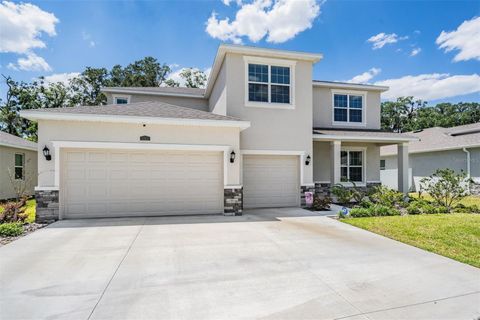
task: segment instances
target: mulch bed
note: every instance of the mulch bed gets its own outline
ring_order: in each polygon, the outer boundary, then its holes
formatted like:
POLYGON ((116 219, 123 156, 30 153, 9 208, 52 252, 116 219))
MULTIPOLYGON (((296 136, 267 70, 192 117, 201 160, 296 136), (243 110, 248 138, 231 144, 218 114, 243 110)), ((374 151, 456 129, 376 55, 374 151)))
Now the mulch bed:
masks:
POLYGON ((12 237, 0 237, 0 246, 6 245, 7 244, 18 239, 27 235, 33 232, 46 226, 48 225, 46 224, 33 223, 30 223, 23 225, 24 231, 20 236, 12 237))

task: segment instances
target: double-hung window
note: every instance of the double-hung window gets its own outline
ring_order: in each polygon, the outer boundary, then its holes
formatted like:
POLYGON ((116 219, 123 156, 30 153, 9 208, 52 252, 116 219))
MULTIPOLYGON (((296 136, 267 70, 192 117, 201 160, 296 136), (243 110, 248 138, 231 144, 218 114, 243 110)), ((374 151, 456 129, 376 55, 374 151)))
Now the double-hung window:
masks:
POLYGON ((364 151, 354 150, 341 150, 341 182, 364 182, 364 159, 363 161, 364 155, 364 151))
POLYGON ((363 110, 364 106, 363 95, 353 94, 334 93, 333 96, 334 122, 356 123, 363 124, 363 110))
POLYGON ((14 166, 14 174, 15 180, 24 180, 25 166, 25 155, 22 153, 15 153, 14 166))
POLYGON ((280 104, 292 104, 291 89, 291 68, 288 66, 280 66, 264 64, 248 63, 248 102, 256 102, 280 104))

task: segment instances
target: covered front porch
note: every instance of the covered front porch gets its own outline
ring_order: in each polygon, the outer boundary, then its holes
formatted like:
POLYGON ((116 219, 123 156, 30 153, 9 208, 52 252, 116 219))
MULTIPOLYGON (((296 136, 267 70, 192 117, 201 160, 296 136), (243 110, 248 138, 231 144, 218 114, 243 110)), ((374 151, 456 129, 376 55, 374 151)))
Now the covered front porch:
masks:
POLYGON ((408 194, 408 142, 417 139, 409 135, 371 130, 356 130, 314 129, 313 134, 313 177, 317 193, 327 193, 331 186, 338 184, 342 184, 346 186, 354 186, 368 189, 380 185, 380 146, 395 144, 398 149, 398 179, 399 191, 408 194))

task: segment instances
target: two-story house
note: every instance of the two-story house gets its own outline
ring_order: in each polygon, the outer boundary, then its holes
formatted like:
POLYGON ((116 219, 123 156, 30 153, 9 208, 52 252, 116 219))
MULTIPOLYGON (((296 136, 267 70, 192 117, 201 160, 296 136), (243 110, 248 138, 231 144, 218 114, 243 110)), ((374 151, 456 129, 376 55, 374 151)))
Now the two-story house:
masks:
POLYGON ((324 193, 334 184, 341 183, 368 187, 380 183, 380 146, 394 144, 398 145, 399 189, 405 192, 408 181, 408 143, 413 137, 380 131, 380 95, 387 87, 312 80, 313 65, 322 59, 322 55, 233 45, 221 45, 216 55, 206 89, 176 88, 103 88, 109 103, 104 106, 64 108, 24 111, 21 116, 38 122, 39 149, 48 151, 39 153, 39 174, 36 192, 38 220, 73 218, 223 213, 237 216, 245 208, 301 206, 305 190, 324 193))

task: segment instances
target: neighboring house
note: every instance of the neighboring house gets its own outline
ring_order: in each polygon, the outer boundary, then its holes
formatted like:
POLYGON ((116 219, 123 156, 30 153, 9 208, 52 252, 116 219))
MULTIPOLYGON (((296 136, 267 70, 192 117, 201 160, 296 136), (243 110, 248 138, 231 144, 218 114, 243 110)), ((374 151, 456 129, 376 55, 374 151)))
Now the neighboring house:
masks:
MULTIPOLYGON (((458 172, 464 171, 473 181, 470 187, 473 194, 480 194, 480 123, 477 123, 450 128, 435 127, 408 133, 420 139, 409 144, 409 188, 413 191, 419 191, 421 179, 430 176, 438 169, 450 168, 458 172)), ((397 154, 396 149, 391 146, 386 146, 381 148, 381 183, 397 190, 397 154)))
POLYGON ((35 186, 37 185, 37 144, 10 134, 0 131, 0 200, 12 199, 17 197, 17 192, 22 192, 26 195, 33 195, 35 186))
POLYGON ((387 87, 312 80, 313 64, 321 60, 323 55, 222 44, 217 52, 206 89, 172 88, 103 88, 109 104, 105 106, 65 108, 22 111, 21 116, 38 122, 40 148, 47 146, 52 154, 51 162, 39 155, 39 181, 36 195, 38 199, 37 216, 41 220, 64 218, 223 213, 229 215, 238 215, 246 208, 300 206, 305 190, 326 193, 331 185, 349 180, 365 188, 380 184, 380 145, 396 144, 403 156, 400 160, 402 181, 408 183, 406 143, 415 138, 400 134, 380 132, 380 95, 387 87))

